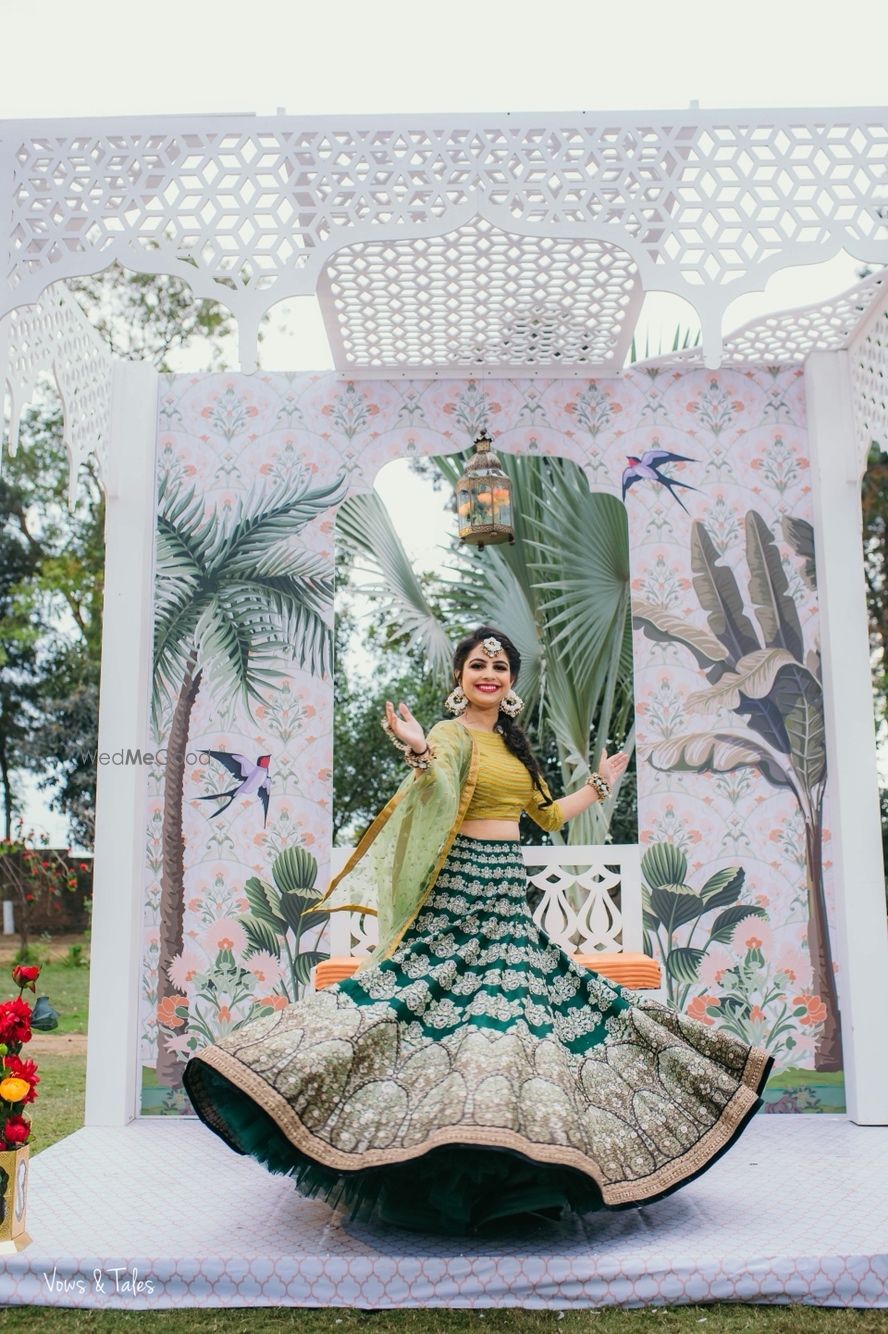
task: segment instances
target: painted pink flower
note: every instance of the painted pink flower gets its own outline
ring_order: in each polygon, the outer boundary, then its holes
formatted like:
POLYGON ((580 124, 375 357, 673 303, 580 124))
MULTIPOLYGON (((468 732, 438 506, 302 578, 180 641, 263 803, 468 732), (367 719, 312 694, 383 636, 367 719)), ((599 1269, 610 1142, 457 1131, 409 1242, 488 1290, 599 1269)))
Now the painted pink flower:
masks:
POLYGON ((182 953, 175 956, 168 968, 168 973, 170 980, 177 989, 184 992, 186 987, 193 979, 196 973, 202 971, 204 964, 199 955, 195 952, 186 948, 182 953))
POLYGON ((270 988, 280 981, 283 975, 279 960, 274 957, 270 952, 264 951, 253 954, 249 959, 245 960, 246 967, 259 983, 270 988))
POLYGON ((698 974, 700 982, 709 987, 717 985, 724 971, 735 962, 734 956, 724 947, 716 942, 707 952, 700 964, 698 974))
POLYGON ((230 918, 220 918, 212 923, 204 932, 201 938, 202 942, 212 954, 226 949, 236 953, 242 952, 246 948, 247 940, 243 926, 235 920, 230 918))
POLYGON ((763 918, 752 915, 741 920, 736 926, 733 938, 734 945, 738 953, 742 951, 755 949, 760 951, 767 957, 772 957, 774 941, 773 931, 769 925, 763 918))

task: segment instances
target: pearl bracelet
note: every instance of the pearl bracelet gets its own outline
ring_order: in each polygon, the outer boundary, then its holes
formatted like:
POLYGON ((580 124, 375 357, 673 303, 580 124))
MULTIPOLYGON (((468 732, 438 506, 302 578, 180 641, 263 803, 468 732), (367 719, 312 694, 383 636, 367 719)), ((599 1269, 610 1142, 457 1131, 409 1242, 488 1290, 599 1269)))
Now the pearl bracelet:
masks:
POLYGON ((435 757, 431 747, 427 744, 425 750, 418 753, 408 747, 405 751, 404 758, 409 767, 417 769, 424 770, 428 768, 431 762, 435 757))
POLYGON ((586 784, 594 789, 600 801, 604 801, 610 796, 611 790, 610 786, 600 773, 596 772, 592 772, 585 780, 586 784))
POLYGON ((427 742, 423 752, 415 752, 409 744, 399 739, 396 735, 386 719, 381 719, 381 726, 395 747, 403 752, 405 761, 410 768, 427 769, 431 761, 434 757, 434 753, 427 742))

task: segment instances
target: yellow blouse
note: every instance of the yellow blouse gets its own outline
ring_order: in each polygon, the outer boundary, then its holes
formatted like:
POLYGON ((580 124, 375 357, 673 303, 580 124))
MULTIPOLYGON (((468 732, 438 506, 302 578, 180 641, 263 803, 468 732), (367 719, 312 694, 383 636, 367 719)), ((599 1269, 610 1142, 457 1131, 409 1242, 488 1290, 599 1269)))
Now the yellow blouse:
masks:
MULTIPOLYGON (((509 751, 500 733, 476 728, 469 728, 478 746, 480 759, 476 783, 464 819, 507 819, 517 821, 524 810, 539 827, 548 832, 559 829, 566 821, 558 802, 543 806, 544 797, 534 785, 530 773, 522 762, 509 751)), ((544 780, 542 784, 546 797, 551 796, 544 780)))

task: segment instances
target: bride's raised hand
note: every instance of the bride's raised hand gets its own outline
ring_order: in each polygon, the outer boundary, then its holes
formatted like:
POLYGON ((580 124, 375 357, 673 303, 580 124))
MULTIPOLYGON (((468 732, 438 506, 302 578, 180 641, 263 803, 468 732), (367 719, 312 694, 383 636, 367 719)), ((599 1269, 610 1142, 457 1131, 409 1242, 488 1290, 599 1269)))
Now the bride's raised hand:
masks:
POLYGON ((385 721, 390 729, 398 739, 410 746, 417 754, 425 750, 427 744, 422 727, 405 703, 401 701, 396 712, 391 700, 385 700, 385 721))
POLYGON ((606 750, 602 750, 597 767, 597 771, 612 788, 625 771, 629 762, 629 758, 627 754, 621 751, 616 753, 612 756, 608 757, 606 750))

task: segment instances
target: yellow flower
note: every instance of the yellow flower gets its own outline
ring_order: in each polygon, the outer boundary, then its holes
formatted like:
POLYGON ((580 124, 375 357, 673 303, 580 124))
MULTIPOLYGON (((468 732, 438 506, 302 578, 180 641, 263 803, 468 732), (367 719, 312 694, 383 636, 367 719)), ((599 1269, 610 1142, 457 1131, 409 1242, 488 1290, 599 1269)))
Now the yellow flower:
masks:
POLYGON ((16 1103, 25 1098, 30 1088, 28 1081, 11 1075, 0 1082, 0 1098, 11 1103, 16 1103))

